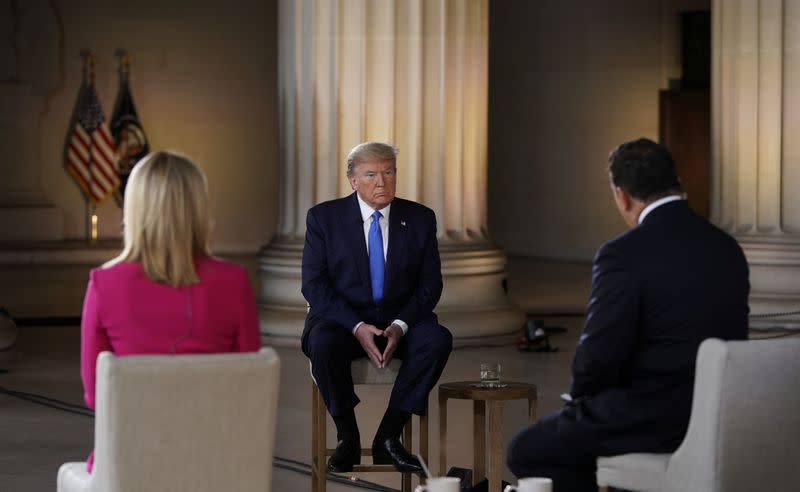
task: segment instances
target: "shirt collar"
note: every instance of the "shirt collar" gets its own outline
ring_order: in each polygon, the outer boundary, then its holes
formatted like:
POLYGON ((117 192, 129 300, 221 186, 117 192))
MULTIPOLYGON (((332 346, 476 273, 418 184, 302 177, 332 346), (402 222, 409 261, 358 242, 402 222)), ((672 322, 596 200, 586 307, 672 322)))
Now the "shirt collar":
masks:
POLYGON ((648 214, 649 214, 658 207, 667 203, 679 200, 683 200, 685 198, 681 195, 670 195, 659 199, 651 203, 646 207, 641 212, 638 219, 638 223, 641 224, 644 220, 648 214))
MULTIPOLYGON (((356 191, 357 200, 359 204, 360 210, 362 216, 362 220, 367 223, 370 217, 371 217, 375 210, 366 203, 360 196, 356 191)), ((378 210, 388 223, 391 204, 390 202, 387 206, 382 209, 378 210)))

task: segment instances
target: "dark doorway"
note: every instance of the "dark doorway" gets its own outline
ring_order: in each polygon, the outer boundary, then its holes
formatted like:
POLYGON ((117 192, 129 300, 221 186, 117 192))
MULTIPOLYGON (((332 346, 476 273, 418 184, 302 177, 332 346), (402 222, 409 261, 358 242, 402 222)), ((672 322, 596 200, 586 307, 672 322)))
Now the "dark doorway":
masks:
POLYGON ((682 184, 690 205, 699 215, 708 218, 710 214, 710 172, 711 162, 710 147, 711 129, 710 86, 711 52, 711 11, 682 12, 680 18, 681 30, 682 78, 670 84, 670 89, 659 91, 659 140, 672 152, 682 184))

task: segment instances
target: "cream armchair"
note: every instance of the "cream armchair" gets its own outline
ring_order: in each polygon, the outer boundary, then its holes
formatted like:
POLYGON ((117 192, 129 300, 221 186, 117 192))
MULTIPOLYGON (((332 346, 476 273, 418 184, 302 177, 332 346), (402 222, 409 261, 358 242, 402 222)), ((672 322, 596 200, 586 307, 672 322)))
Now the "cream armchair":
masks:
POLYGON ((797 462, 800 451, 800 394, 796 382, 800 373, 800 338, 780 338, 772 340, 724 342, 717 339, 703 341, 698 352, 695 383, 690 423, 684 440, 674 454, 630 454, 597 459, 597 483, 602 487, 611 486, 628 490, 662 492, 741 492, 764 491, 776 492, 800 490, 800 467, 797 462))
POLYGON ((257 353, 198 355, 116 357, 107 351, 99 355, 97 365, 94 471, 88 474, 85 463, 66 463, 58 470, 57 492, 190 491, 194 492, 245 491, 270 492, 280 370, 280 361, 274 350, 266 348, 257 353))

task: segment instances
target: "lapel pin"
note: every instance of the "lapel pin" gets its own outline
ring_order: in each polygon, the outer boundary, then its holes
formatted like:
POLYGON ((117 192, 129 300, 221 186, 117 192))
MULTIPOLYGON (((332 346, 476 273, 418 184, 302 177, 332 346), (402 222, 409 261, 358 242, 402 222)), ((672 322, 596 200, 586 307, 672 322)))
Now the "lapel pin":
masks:
POLYGON ((400 222, 402 226, 406 226, 406 222, 404 221, 402 221, 400 222))

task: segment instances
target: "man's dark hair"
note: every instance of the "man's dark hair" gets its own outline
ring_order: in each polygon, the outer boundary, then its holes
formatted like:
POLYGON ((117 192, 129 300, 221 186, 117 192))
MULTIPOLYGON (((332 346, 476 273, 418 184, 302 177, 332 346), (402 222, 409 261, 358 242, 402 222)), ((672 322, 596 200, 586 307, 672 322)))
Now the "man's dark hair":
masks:
POLYGON ((676 171, 672 156, 665 146, 644 138, 622 144, 609 155, 609 172, 614 186, 621 188, 637 200, 648 202, 668 195, 683 193, 676 171))

